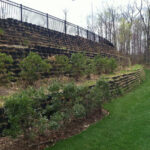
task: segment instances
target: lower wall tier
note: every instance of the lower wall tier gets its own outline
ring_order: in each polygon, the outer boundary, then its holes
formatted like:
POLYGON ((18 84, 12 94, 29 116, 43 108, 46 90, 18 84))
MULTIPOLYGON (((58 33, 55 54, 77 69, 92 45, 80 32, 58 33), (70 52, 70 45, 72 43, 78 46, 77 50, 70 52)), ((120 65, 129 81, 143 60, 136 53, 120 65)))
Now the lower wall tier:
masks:
MULTIPOLYGON (((113 78, 108 81, 105 82, 107 82, 109 86, 109 90, 111 95, 111 97, 115 97, 121 94, 123 90, 123 92, 126 92, 132 90, 135 86, 139 85, 144 79, 145 78, 145 74, 143 69, 141 69, 136 71, 135 71, 131 73, 124 74, 117 76, 111 77, 113 78)), ((2 136, 2 131, 7 128, 9 128, 9 126, 7 118, 4 114, 4 108, 1 108, 0 111, 0 136, 2 136)), ((91 86, 90 88, 92 88, 91 86)))

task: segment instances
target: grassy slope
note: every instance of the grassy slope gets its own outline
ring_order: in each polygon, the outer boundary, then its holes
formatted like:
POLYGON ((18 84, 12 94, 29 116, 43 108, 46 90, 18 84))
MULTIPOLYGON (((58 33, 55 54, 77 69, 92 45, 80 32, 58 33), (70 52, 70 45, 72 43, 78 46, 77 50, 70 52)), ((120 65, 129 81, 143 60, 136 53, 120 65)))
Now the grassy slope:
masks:
POLYGON ((111 77, 118 76, 125 74, 128 74, 132 72, 137 71, 139 69, 143 69, 143 66, 141 65, 136 64, 138 65, 134 65, 130 67, 127 67, 123 69, 110 74, 105 74, 101 75, 98 79, 94 80, 90 79, 92 80, 88 80, 83 83, 80 84, 86 86, 91 86, 96 84, 96 83, 99 78, 105 79, 109 79, 110 80, 113 78, 111 77))
POLYGON ((78 135, 72 137, 66 140, 58 142, 54 147, 47 149, 48 150, 150 150, 150 71, 146 71, 146 81, 136 89, 122 97, 116 99, 104 105, 104 108, 108 110, 110 113, 110 115, 106 117, 102 120, 92 125, 85 131, 78 135))

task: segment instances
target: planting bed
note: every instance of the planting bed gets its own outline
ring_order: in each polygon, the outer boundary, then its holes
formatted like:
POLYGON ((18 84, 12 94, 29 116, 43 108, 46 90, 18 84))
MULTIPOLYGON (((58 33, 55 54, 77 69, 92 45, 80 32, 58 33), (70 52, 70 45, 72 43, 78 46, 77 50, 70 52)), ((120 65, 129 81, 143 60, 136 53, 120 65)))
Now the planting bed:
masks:
MULTIPOLYGON (((33 150, 34 148, 37 149, 37 147, 42 149, 46 144, 49 144, 59 140, 62 139, 66 138, 70 136, 78 133, 86 128, 91 123, 95 122, 95 121, 100 119, 102 116, 101 112, 95 110, 87 119, 86 121, 85 119, 77 120, 73 121, 73 122, 64 128, 57 131, 52 132, 54 133, 48 131, 46 137, 44 136, 39 137, 39 139, 36 139, 34 145, 33 143, 31 144, 30 142, 31 147, 29 147, 33 150), (39 143, 39 142, 36 141, 40 141, 40 144, 36 144, 39 143)), ((135 87, 136 85, 140 84, 143 78, 144 78, 144 74, 143 69, 139 69, 135 71, 133 71, 133 72, 113 77, 107 81, 109 86, 109 90, 111 94, 111 97, 117 96, 119 95, 121 91, 128 91, 135 87)), ((16 150, 17 150, 16 146, 21 150, 25 150, 26 148, 29 150, 29 148, 25 147, 25 144, 22 148, 22 140, 17 140, 13 141, 8 138, 1 138, 0 143, 3 144, 4 148, 3 150, 7 150, 8 148, 8 146, 13 150, 15 145, 16 150), (14 144, 7 145, 6 142, 11 142, 14 144)), ((1 133, 4 128, 9 128, 9 124, 7 122, 7 117, 4 116, 4 111, 2 107, 0 110, 0 124, 1 127, 0 130, 1 133)), ((106 112, 105 112, 106 114, 108 113, 106 112)), ((23 137, 19 138, 22 139, 22 138, 23 137)))
MULTIPOLYGON (((47 59, 56 55, 64 55, 68 57, 72 57, 70 56, 74 53, 78 53, 80 51, 67 50, 54 48, 48 47, 37 46, 33 48, 19 47, 21 48, 19 48, 15 46, 8 46, 10 47, 4 46, 0 46, 0 51, 1 53, 5 53, 9 55, 11 55, 14 60, 13 66, 9 66, 11 67, 9 69, 14 72, 17 77, 19 72, 18 65, 19 61, 28 56, 29 52, 35 52, 39 54, 42 58, 47 59)), ((100 54, 101 54, 102 57, 113 58, 115 58, 117 61, 119 65, 125 66, 129 64, 129 59, 125 57, 116 55, 117 54, 113 54, 101 52, 100 54)), ((84 53, 85 55, 91 58, 93 58, 100 53, 85 52, 84 53)), ((55 74, 55 70, 51 70, 51 74, 55 74)))

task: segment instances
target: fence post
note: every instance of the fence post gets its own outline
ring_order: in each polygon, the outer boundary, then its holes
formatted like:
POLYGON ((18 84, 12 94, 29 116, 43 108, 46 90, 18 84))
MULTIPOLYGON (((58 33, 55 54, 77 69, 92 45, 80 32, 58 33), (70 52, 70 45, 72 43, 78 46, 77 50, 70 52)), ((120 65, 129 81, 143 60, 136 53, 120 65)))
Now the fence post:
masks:
POLYGON ((65 34, 67 34, 67 21, 65 20, 64 22, 65 34))
POLYGON ((93 33, 94 39, 94 43, 95 41, 95 33, 93 33))
POLYGON ((77 34, 79 37, 79 26, 77 26, 77 34))
POLYGON ((49 22, 48 17, 48 13, 46 14, 47 22, 47 29, 49 29, 49 22))
POLYGON ((100 35, 99 37, 99 44, 100 42, 100 35))
POLYGON ((88 40, 88 36, 89 32, 88 34, 89 31, 87 29, 87 38, 88 40))
POLYGON ((20 4, 21 17, 21 23, 23 20, 23 15, 22 11, 23 9, 22 8, 22 4, 20 4))

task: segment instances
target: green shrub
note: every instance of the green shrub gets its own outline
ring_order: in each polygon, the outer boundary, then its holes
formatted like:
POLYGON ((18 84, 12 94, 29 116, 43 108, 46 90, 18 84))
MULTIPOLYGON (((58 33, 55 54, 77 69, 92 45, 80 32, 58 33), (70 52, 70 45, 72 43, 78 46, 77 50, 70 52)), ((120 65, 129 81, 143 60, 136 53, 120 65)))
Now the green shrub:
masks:
POLYGON ((85 74, 86 62, 86 56, 83 54, 79 53, 75 53, 73 54, 72 55, 70 60, 71 62, 72 68, 71 69, 71 73, 73 77, 77 80, 79 79, 79 77, 83 76, 85 74))
POLYGON ((26 137, 28 137, 28 136, 31 131, 30 131, 34 124, 35 119, 37 118, 37 114, 33 108, 34 104, 34 101, 29 96, 24 93, 23 93, 16 95, 18 94, 11 96, 13 97, 8 98, 8 99, 5 104, 5 112, 8 117, 8 121, 10 124, 10 128, 11 129, 7 130, 7 134, 12 136, 15 137, 22 134, 26 137))
POLYGON ((41 87, 37 89, 36 89, 32 87, 28 87, 27 89, 22 91, 23 94, 25 91, 25 95, 27 95, 32 98, 32 99, 36 101, 36 106, 40 105, 39 104, 38 102, 46 100, 48 97, 45 93, 45 89, 42 87, 41 87))
POLYGON ((5 105, 4 106, 5 110, 5 114, 8 118, 8 121, 10 125, 10 128, 4 131, 4 134, 9 135, 13 137, 16 137, 20 135, 24 135, 25 138, 31 138, 31 136, 35 135, 40 134, 45 131, 46 128, 48 128, 48 122, 47 118, 42 116, 43 111, 41 108, 41 100, 47 99, 46 95, 44 95, 44 92, 42 88, 37 90, 36 90, 32 88, 28 88, 28 89, 21 92, 22 93, 15 94, 12 96, 6 99, 5 105))
POLYGON ((101 106, 102 102, 110 97, 109 92, 109 87, 107 83, 103 80, 99 80, 95 86, 91 88, 82 86, 77 86, 73 83, 69 83, 65 85, 62 85, 58 82, 53 82, 48 88, 46 93, 50 96, 46 96, 45 92, 43 88, 36 90, 33 88, 29 88, 19 94, 14 95, 8 98, 5 105, 5 112, 8 117, 8 120, 10 124, 10 129, 6 133, 12 136, 17 136, 22 134, 26 137, 29 137, 34 134, 40 134, 45 131, 49 128, 54 130, 58 129, 71 121, 76 118, 82 118, 95 111, 95 110, 99 110, 101 113, 101 106))
POLYGON ((51 93, 57 93, 61 90, 63 85, 59 82, 57 81, 53 81, 48 87, 48 91, 51 93))
POLYGON ((87 58, 86 64, 85 73, 88 79, 90 79, 92 73, 94 73, 95 69, 95 67, 93 59, 87 58))
POLYGON ((84 106, 81 104, 75 104, 73 107, 73 113, 75 117, 80 118, 85 116, 86 114, 86 112, 84 106))
POLYGON ((59 75, 64 75, 62 74, 66 73, 70 72, 71 68, 71 65, 68 57, 64 55, 57 55, 56 58, 55 64, 57 65, 59 73, 59 75))
POLYGON ((62 125, 64 122, 72 121, 71 120, 74 115, 77 117, 82 117, 83 113, 84 114, 82 110, 83 110, 81 107, 81 113, 80 111, 77 107, 79 103, 82 102, 84 95, 82 88, 78 88, 74 83, 69 83, 65 85, 61 86, 60 87, 59 83, 55 82, 54 84, 49 87, 49 90, 51 94, 51 104, 46 107, 46 112, 50 117, 50 126, 53 128, 59 128, 60 121, 59 123, 50 116, 58 112, 62 112, 63 114, 63 121, 61 121, 62 125), (76 112, 75 110, 76 108, 76 112))
POLYGON ((44 60, 37 54, 32 52, 30 52, 28 56, 21 61, 19 65, 21 70, 20 74, 21 78, 27 82, 28 84, 32 84, 37 80, 40 78, 42 73, 46 73, 50 71, 51 65, 49 64, 44 60))
POLYGON ((95 86, 89 89, 90 88, 84 87, 81 89, 81 93, 83 93, 82 97, 83 95, 82 101, 79 102, 82 103, 85 108, 87 114, 89 114, 95 110, 99 110, 101 113, 101 105, 103 101, 110 98, 109 86, 108 83, 101 79, 101 80, 98 81, 95 86))
POLYGON ((62 84, 58 83, 60 82, 55 81, 54 82, 53 81, 49 87, 48 85, 48 93, 49 93, 51 97, 50 100, 50 104, 47 104, 47 105, 44 111, 44 115, 46 115, 49 119, 50 117, 50 116, 59 111, 63 108, 63 102, 64 104, 63 100, 64 100, 62 92, 62 88, 63 88, 62 84))
POLYGON ((101 97, 102 93, 101 90, 94 86, 95 87, 93 87, 89 90, 88 90, 86 94, 83 98, 83 99, 82 103, 85 108, 86 112, 86 114, 90 114, 92 112, 97 109, 101 110, 102 95, 101 97))
POLYGON ((114 72, 117 67, 117 63, 115 59, 113 58, 110 59, 111 72, 114 72))
POLYGON ((101 74, 105 72, 105 70, 107 63, 107 58, 103 58, 99 55, 95 56, 94 58, 95 72, 96 73, 100 75, 101 74))
POLYGON ((65 85, 63 89, 63 96, 64 96, 66 100, 72 101, 75 100, 76 96, 77 98, 77 86, 73 83, 69 83, 65 85))
POLYGON ((100 75, 100 74, 105 73, 113 73, 117 67, 117 63, 115 59, 113 58, 106 58, 108 57, 103 58, 99 55, 95 57, 94 60, 94 65, 96 70, 95 71, 96 73, 100 75))
POLYGON ((0 82, 5 82, 9 81, 12 77, 12 72, 8 71, 10 70, 9 67, 10 66, 13 64, 13 60, 11 56, 8 56, 8 55, 4 53, 0 53, 0 82))
POLYGON ((113 58, 109 58, 107 61, 106 69, 106 73, 113 73, 117 67, 117 63, 115 59, 113 58))
POLYGON ((50 119, 50 124, 49 122, 50 129, 55 129, 55 130, 60 128, 63 124, 63 122, 64 114, 61 112, 57 112, 53 114, 50 119))
POLYGON ((99 90, 102 94, 101 93, 101 98, 104 102, 104 100, 109 100, 111 95, 110 94, 109 86, 108 82, 103 79, 101 79, 97 81, 95 88, 99 90))

